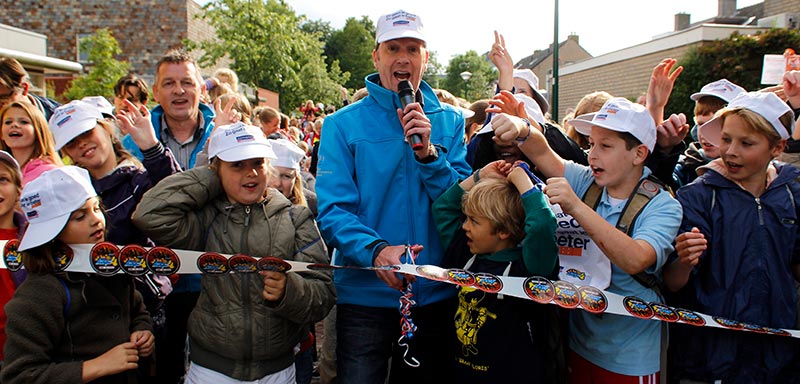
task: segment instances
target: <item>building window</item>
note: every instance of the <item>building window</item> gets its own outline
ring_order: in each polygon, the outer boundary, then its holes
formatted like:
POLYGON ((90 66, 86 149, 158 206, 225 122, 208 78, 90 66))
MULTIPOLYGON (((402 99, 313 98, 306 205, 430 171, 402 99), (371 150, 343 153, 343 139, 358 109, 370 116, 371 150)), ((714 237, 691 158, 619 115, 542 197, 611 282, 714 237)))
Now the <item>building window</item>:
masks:
POLYGON ((92 34, 85 33, 81 33, 76 35, 76 49, 78 62, 82 64, 89 64, 88 59, 88 52, 82 52, 80 44, 81 40, 85 38, 90 36, 92 34))

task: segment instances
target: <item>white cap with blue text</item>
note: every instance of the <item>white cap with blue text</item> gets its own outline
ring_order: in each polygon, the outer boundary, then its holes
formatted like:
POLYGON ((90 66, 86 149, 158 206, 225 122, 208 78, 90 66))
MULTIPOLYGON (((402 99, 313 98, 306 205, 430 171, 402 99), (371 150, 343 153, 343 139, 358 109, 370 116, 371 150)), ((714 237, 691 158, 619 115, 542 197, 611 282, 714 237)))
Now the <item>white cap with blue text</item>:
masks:
POLYGON ((58 107, 54 112, 49 121, 49 128, 53 135, 55 143, 55 149, 60 150, 76 137, 87 131, 94 129, 97 125, 98 120, 104 119, 102 113, 95 105, 79 100, 74 100, 66 104, 58 107))
POLYGON ((400 10, 391 14, 383 15, 378 19, 376 31, 376 43, 382 43, 386 41, 403 38, 413 38, 425 42, 424 32, 423 24, 419 16, 400 10))
POLYGON ((19 250, 22 251, 39 246, 57 237, 65 227, 71 214, 85 204, 87 199, 98 196, 91 183, 89 174, 86 169, 74 166, 65 166, 46 171, 36 178, 25 185, 20 198, 20 205, 28 221, 28 226, 20 242, 19 250))
POLYGON ((227 162, 233 162, 257 158, 264 158, 275 159, 276 157, 269 141, 264 135, 260 128, 242 123, 241 121, 233 124, 217 127, 211 137, 209 143, 209 160, 216 157, 227 162))
POLYGON ((739 95, 747 91, 743 88, 733 83, 726 79, 721 79, 708 84, 707 84, 701 88, 700 92, 695 93, 690 96, 691 100, 697 101, 699 99, 704 96, 714 96, 723 100, 727 103, 729 103, 739 95))
POLYGON ((585 114, 576 117, 568 122, 579 132, 586 136, 590 135, 592 126, 595 126, 619 132, 626 132, 631 134, 643 144, 652 152, 656 143, 656 135, 657 131, 655 123, 648 110, 644 106, 619 97, 608 100, 598 112, 585 114))
MULTIPOLYGON (((792 121, 794 121, 793 112, 785 102, 772 92, 745 92, 738 96, 729 103, 726 109, 733 109, 742 108, 747 109, 756 113, 765 119, 775 130, 782 139, 788 139, 790 136, 790 131, 781 123, 780 118, 787 113, 792 113, 792 121)), ((716 146, 720 146, 722 127, 722 121, 719 110, 713 118, 699 128, 701 134, 711 143, 716 146)))

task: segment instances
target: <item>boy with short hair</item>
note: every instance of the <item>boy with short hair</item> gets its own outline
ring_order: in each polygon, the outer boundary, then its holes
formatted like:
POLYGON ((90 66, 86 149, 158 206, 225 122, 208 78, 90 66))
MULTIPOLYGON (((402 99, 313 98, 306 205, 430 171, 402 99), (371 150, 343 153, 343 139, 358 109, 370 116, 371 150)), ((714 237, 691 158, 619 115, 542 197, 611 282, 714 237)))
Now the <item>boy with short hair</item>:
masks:
MULTIPOLYGON (((586 278, 607 275, 604 286, 593 281, 592 285, 625 296, 636 296, 648 302, 661 302, 659 295, 652 287, 648 287, 632 276, 645 272, 652 275, 658 273, 672 249, 672 244, 681 220, 681 207, 671 195, 662 189, 658 190, 640 212, 628 234, 615 228, 629 200, 644 186, 657 187, 649 178, 651 172, 644 164, 656 143, 656 126, 646 108, 622 98, 615 98, 606 102, 598 113, 579 116, 570 122, 581 134, 588 135, 591 147, 588 157, 589 167, 562 160, 550 149, 541 133, 527 122, 514 116, 501 114, 492 119, 496 140, 507 142, 516 140, 521 149, 548 179, 544 191, 552 204, 559 204, 563 212, 558 221, 576 222, 582 228, 568 228, 572 232, 584 237, 579 248, 560 247, 562 265, 578 252, 584 260, 594 260, 586 266, 594 269, 583 271, 586 278), (581 198, 594 182, 602 190, 596 208, 589 207, 581 198)), ((570 383, 623 383, 657 382, 660 368, 661 332, 659 323, 609 314, 599 316, 583 311, 571 311, 569 345, 570 383)))
POLYGON ((691 100, 695 101, 694 116, 694 120, 695 124, 691 131, 691 135, 694 141, 699 141, 697 132, 698 127, 711 120, 716 112, 724 107, 739 94, 746 92, 744 88, 733 83, 726 79, 721 79, 702 86, 700 91, 695 93, 690 96, 691 100))
MULTIPOLYGON (((553 235, 557 223, 539 186, 535 186, 523 168, 498 160, 475 172, 474 176, 454 185, 433 203, 433 216, 444 245, 450 244, 465 235, 472 258, 468 261, 460 260, 462 268, 474 272, 482 272, 500 276, 514 276, 525 277, 533 275, 556 277, 558 270, 557 249, 553 235)), ((548 364, 554 357, 545 349, 547 334, 552 328, 543 324, 545 311, 553 309, 527 300, 490 293, 471 287, 459 287, 458 306, 454 317, 456 339, 451 343, 454 362, 453 379, 458 382, 522 382, 530 379, 532 372, 542 375, 553 364, 548 364)))

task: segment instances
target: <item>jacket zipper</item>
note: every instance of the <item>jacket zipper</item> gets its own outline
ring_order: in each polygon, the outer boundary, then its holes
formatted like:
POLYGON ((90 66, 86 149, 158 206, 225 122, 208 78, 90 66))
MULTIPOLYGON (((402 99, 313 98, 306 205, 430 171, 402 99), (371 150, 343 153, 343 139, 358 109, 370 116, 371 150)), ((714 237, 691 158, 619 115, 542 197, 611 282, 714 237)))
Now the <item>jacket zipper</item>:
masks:
MULTIPOLYGON (((240 292, 241 290, 241 299, 243 304, 244 326, 244 338, 246 345, 245 362, 244 366, 246 376, 250 376, 250 369, 253 353, 252 320, 252 304, 250 300, 250 293, 249 288, 251 275, 249 274, 242 274, 240 292)), ((249 230, 250 216, 251 206, 245 206, 245 215, 241 237, 240 249, 243 254, 248 254, 249 252, 246 241, 249 230)))
POLYGON ((764 225, 763 211, 762 206, 760 201, 760 197, 756 197, 755 200, 755 201, 757 204, 758 213, 759 219, 759 225, 764 225))

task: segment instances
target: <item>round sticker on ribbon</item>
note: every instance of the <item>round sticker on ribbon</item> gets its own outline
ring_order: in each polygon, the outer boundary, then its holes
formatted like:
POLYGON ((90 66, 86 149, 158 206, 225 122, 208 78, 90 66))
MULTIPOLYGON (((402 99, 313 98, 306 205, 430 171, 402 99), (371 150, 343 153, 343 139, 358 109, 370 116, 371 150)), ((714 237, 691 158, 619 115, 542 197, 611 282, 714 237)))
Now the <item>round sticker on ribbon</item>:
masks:
POLYGON ((503 282, 494 274, 480 272, 475 274, 475 282, 473 286, 478 289, 490 293, 496 293, 502 290, 503 286, 503 282))
POLYGON ((228 264, 231 270, 236 273, 253 273, 257 272, 257 263, 256 259, 250 256, 245 255, 241 254, 237 254, 228 259, 228 264))
POLYGON ((135 245, 128 245, 122 248, 119 253, 119 261, 121 269, 126 273, 133 276, 140 276, 146 274, 148 270, 146 258, 147 251, 143 246, 133 244, 135 245))
POLYGON ((564 308, 577 308, 581 300, 581 295, 576 286, 568 282, 559 280, 554 283, 555 293, 554 302, 558 305, 564 308))
POLYGON ((448 272, 444 269, 436 266, 430 265, 417 266, 416 271, 425 278, 436 281, 444 281, 448 280, 448 272))
POLYGON ((113 244, 109 242, 99 242, 93 246, 90 252, 90 263, 95 272, 99 275, 104 276, 111 276, 120 270, 120 264, 118 258, 119 249, 113 244))
POLYGON ((197 260, 197 266, 203 273, 211 275, 220 275, 229 272, 228 262, 227 258, 216 252, 205 252, 197 260))
POLYGON ((768 333, 768 328, 748 323, 742 323, 743 329, 749 331, 757 333, 765 334, 768 333))
POLYGON ((549 280, 543 277, 537 276, 533 276, 526 279, 523 284, 523 289, 527 296, 536 302, 543 304, 549 303, 555 296, 555 289, 553 283, 549 280))
POLYGON ((580 306, 587 311, 594 314, 603 313, 608 307, 608 302, 606 297, 603 292, 596 288, 591 286, 583 286, 578 289, 581 296, 580 306))
POLYGON ((19 239, 11 239, 13 240, 8 240, 3 250, 3 257, 6 267, 10 271, 15 272, 21 269, 22 265, 21 255, 18 250, 19 244, 19 239))
POLYGON ((61 245, 57 248, 53 254, 53 259, 55 263, 55 271, 59 272, 65 270, 71 263, 73 259, 74 255, 72 248, 65 244, 61 243, 61 245))
POLYGON ((736 330, 740 330, 744 328, 743 324, 739 322, 731 320, 716 316, 711 317, 715 322, 724 327, 730 329, 736 330))
POLYGON ((464 286, 467 287, 472 286, 475 282, 475 276, 471 272, 461 269, 448 269, 447 272, 448 277, 448 281, 460 286, 464 286))
POLYGON ((660 320, 667 322, 677 322, 680 318, 674 309, 668 306, 662 304, 656 303, 650 303, 650 307, 652 308, 654 313, 654 317, 660 320))
POLYGON ((146 258, 148 267, 155 275, 170 275, 176 273, 180 267, 180 259, 174 251, 168 248, 157 246, 159 247, 154 247, 149 250, 146 258))
POLYGON ((769 334, 781 336, 791 336, 791 333, 787 331, 782 329, 772 328, 766 328, 766 329, 769 334))
POLYGON ((707 323, 704 319, 694 312, 689 310, 683 309, 675 309, 679 317, 680 321, 691 325, 698 326, 703 326, 707 323))
POLYGON ((267 257, 263 257, 258 260, 257 266, 258 270, 265 271, 272 271, 284 273, 288 272, 292 267, 289 263, 282 259, 275 257, 269 256, 267 257))
POLYGON ((637 297, 632 296, 628 296, 623 299, 623 306, 629 313, 635 317, 642 319, 651 319, 654 315, 654 311, 647 302, 637 297))

